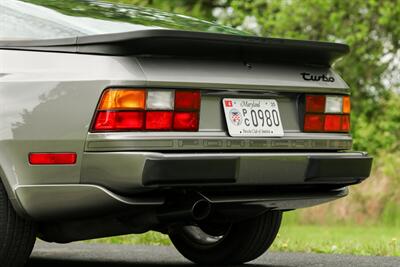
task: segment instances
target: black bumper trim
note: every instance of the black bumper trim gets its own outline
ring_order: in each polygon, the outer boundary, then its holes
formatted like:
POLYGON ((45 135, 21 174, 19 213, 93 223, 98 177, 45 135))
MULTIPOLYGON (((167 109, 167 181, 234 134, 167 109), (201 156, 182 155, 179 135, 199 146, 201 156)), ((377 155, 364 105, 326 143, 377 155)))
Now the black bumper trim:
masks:
POLYGON ((188 185, 211 186, 217 184, 258 185, 330 184, 347 186, 348 185, 358 183, 367 178, 370 174, 372 162, 372 157, 361 154, 360 155, 348 156, 337 155, 325 156, 272 155, 256 157, 249 157, 245 155, 236 157, 184 158, 150 158, 146 159, 142 176, 142 182, 144 186, 155 185, 162 185, 181 186, 188 185))
POLYGON ((143 185, 162 184, 181 184, 204 183, 234 183, 236 180, 237 159, 215 159, 187 160, 159 160, 147 159, 143 171, 143 185))
POLYGON ((347 158, 338 157, 334 158, 330 157, 310 157, 309 160, 307 170, 305 177, 305 181, 311 181, 315 182, 320 181, 324 181, 326 182, 331 181, 333 182, 338 180, 343 181, 354 181, 354 179, 358 179, 362 180, 368 177, 370 174, 372 163, 372 157, 365 156, 363 157, 345 157, 347 158))

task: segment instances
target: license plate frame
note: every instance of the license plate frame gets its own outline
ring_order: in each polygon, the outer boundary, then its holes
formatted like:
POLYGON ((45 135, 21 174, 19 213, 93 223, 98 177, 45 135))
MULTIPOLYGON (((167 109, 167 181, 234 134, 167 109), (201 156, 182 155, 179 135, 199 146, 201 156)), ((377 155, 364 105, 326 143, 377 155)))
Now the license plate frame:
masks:
POLYGON ((284 136, 283 127, 279 109, 278 102, 274 99, 261 99, 239 98, 223 98, 222 103, 229 135, 233 137, 280 137, 284 136))

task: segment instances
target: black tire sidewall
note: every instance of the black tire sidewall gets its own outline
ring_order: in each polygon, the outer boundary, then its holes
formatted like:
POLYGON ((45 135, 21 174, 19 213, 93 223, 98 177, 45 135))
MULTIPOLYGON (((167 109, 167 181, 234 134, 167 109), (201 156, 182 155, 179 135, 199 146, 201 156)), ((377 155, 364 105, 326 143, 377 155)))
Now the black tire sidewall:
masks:
POLYGON ((36 239, 34 224, 30 221, 19 216, 15 211, 9 199, 6 191, 2 183, 0 181, 0 262, 1 267, 18 267, 23 266, 28 259, 36 239))
POLYGON ((252 260, 265 252, 272 243, 275 238, 280 226, 282 216, 280 211, 272 211, 263 214, 251 219, 237 223, 232 224, 231 228, 226 236, 220 241, 214 244, 208 245, 202 245, 192 239, 181 229, 174 229, 169 235, 172 242, 179 252, 191 261, 202 264, 236 264, 246 262, 252 260))

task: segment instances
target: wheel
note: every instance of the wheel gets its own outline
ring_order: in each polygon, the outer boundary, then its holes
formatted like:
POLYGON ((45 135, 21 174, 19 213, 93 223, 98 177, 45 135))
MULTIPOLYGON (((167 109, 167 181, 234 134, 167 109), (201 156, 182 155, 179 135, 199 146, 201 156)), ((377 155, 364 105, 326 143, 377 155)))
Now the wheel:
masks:
POLYGON ((215 226, 206 224, 204 225, 190 226, 186 225, 176 226, 169 231, 169 237, 176 248, 184 257, 193 262, 200 264, 212 265, 219 264, 238 264, 250 261, 255 259, 264 253, 270 246, 276 237, 281 224, 282 212, 278 211, 270 211, 251 219, 235 223, 215 226))
POLYGON ((3 184, 0 181, 0 267, 22 267, 27 261, 31 253, 36 237, 33 223, 18 216, 12 206, 9 200, 3 184))

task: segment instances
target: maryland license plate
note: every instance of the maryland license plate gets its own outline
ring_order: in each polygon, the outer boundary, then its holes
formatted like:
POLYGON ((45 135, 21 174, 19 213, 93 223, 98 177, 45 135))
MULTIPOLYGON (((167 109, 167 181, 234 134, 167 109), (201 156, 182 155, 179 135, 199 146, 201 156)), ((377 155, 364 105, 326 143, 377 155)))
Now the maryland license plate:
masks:
POLYGON ((223 103, 224 111, 228 129, 230 135, 234 137, 280 137, 284 135, 282 124, 277 101, 272 99, 248 99, 224 98, 223 103))

